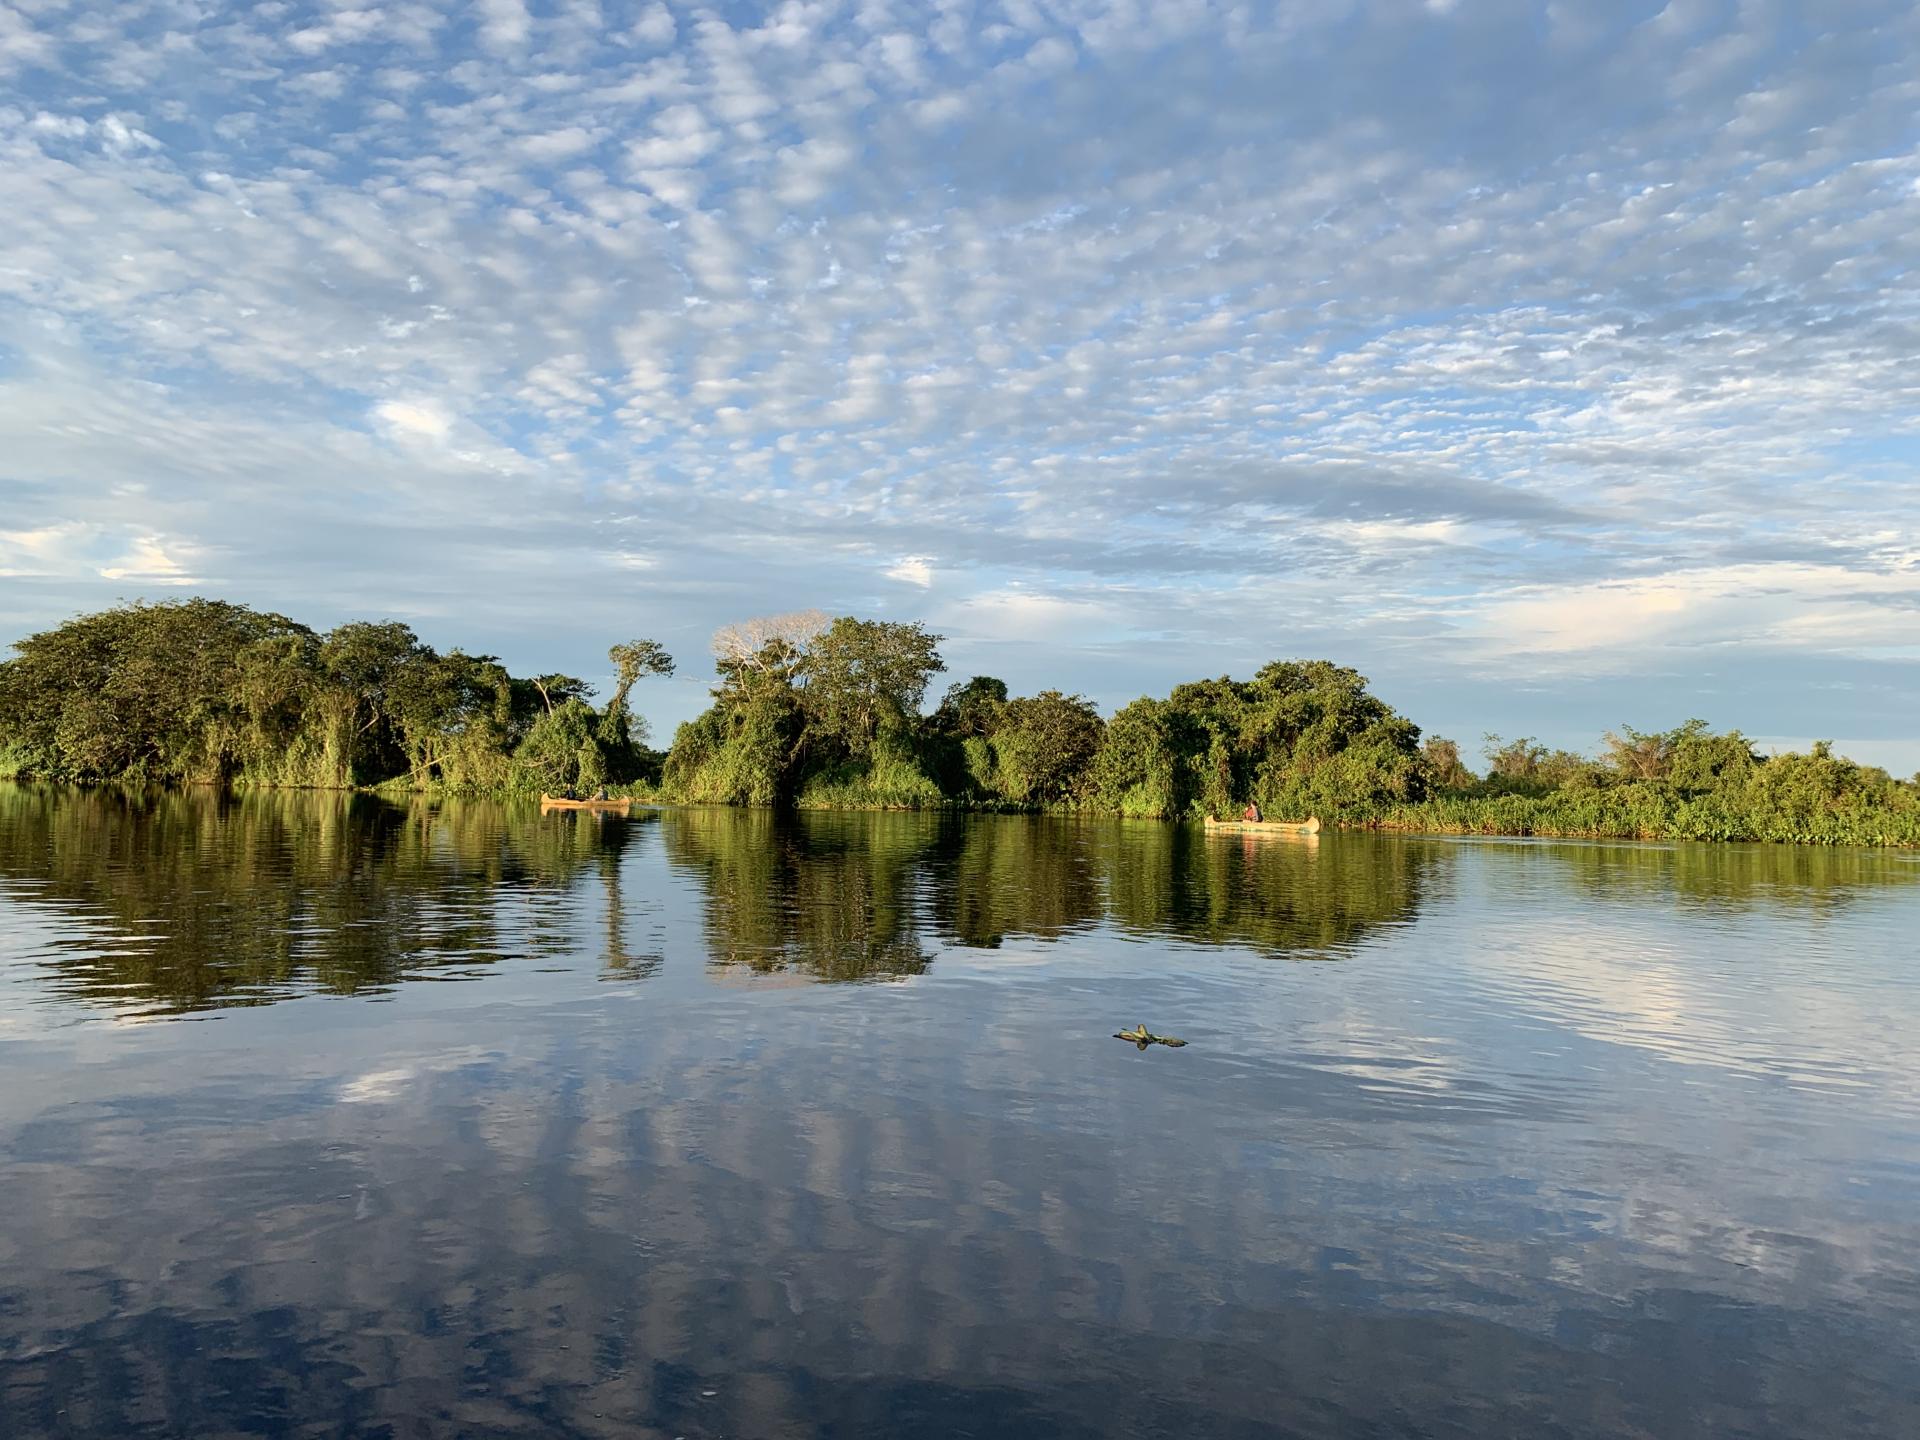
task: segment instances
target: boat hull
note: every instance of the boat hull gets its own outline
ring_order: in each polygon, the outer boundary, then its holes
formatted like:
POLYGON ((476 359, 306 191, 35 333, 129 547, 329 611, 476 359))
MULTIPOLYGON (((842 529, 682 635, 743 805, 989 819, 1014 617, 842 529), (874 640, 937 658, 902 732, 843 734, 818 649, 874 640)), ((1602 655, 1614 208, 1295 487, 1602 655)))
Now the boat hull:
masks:
POLYGON ((631 799, 599 800, 574 800, 558 798, 543 794, 540 801, 542 810, 575 810, 612 812, 625 814, 633 803, 631 799))
POLYGON ((1219 820, 1209 817, 1205 820, 1205 827, 1209 832, 1301 837, 1318 835, 1322 827, 1318 817, 1310 817, 1303 821, 1267 821, 1219 820))

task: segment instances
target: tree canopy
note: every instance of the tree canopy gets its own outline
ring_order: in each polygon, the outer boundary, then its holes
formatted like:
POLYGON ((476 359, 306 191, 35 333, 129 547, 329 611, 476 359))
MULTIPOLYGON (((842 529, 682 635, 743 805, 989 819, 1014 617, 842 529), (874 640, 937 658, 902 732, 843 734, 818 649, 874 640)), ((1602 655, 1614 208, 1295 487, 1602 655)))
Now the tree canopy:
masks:
POLYGON ((1254 801, 1270 814, 1402 829, 1560 835, 1920 843, 1920 787, 1815 745, 1809 753, 1765 756, 1739 731, 1716 732, 1698 718, 1668 730, 1609 730, 1593 757, 1522 738, 1484 737, 1484 776, 1473 772, 1454 740, 1428 735, 1375 694, 1359 672, 1325 659, 1274 659, 1246 677, 1197 678, 1103 716, 1090 699, 1051 688, 1020 696, 992 675, 955 681, 927 713, 929 687, 946 669, 939 636, 920 624, 800 611, 741 621, 715 634, 711 706, 678 729, 665 756, 647 750, 648 727, 631 699, 646 678, 673 674, 674 660, 657 640, 636 637, 610 647, 611 686, 600 707, 587 681, 555 670, 517 679, 493 656, 434 649, 400 621, 350 621, 322 634, 285 616, 207 598, 120 606, 23 638, 0 666, 0 773, 59 780, 346 787, 384 784, 521 793, 634 785, 673 800, 730 804, 1047 809, 1165 818, 1232 814, 1254 801))
POLYGON ((0 740, 13 772, 68 781, 128 780, 334 787, 384 783, 503 789, 637 777, 645 765, 627 721, 628 694, 639 677, 671 671, 671 658, 650 639, 615 647, 616 692, 605 715, 591 711, 586 683, 557 673, 516 681, 495 657, 432 649, 402 622, 348 622, 323 635, 282 616, 212 599, 125 604, 17 641, 14 658, 0 664, 0 740), (594 716, 591 758, 576 750, 568 767, 555 766, 553 731, 579 724, 582 711, 594 716))

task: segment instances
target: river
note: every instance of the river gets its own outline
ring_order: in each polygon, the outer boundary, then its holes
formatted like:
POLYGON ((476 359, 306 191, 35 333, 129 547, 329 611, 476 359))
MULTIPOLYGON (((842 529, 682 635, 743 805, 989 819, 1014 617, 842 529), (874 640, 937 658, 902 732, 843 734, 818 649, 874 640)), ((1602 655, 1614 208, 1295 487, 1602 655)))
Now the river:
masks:
POLYGON ((1313 840, 1207 836, 1194 826, 1049 818, 671 810, 615 819, 480 802, 392 804, 364 796, 88 792, 0 785, 0 1428, 7 1436, 1312 1437, 1899 1437, 1920 1431, 1920 856, 1902 852, 1448 840, 1330 834, 1313 840), (1186 1046, 1140 1048, 1113 1035, 1139 1023, 1186 1046))

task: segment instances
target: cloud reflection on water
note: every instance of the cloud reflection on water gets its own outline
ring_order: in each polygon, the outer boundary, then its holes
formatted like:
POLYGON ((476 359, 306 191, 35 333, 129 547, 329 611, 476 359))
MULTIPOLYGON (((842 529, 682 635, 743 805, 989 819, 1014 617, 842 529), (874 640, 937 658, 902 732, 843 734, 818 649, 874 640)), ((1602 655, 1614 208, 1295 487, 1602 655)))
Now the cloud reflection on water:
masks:
POLYGON ((0 1388, 23 1435, 180 1432, 735 1435, 1796 1435, 1910 1435, 1920 1311, 1916 1061, 1881 1038, 1920 1018, 1901 951, 1916 895, 1896 856, 1784 850, 1482 845, 1329 835, 1316 847, 1222 845, 1171 827, 958 817, 678 813, 632 826, 474 805, 395 807, 337 797, 114 796, 0 791, 0 978, 14 1004, 0 1065, 0 1388), (1106 1036, 1144 1018, 1194 1042, 1144 1056, 1106 1036), (1866 1084, 1838 1091, 1798 1085, 1778 1062, 1857 1067, 1866 1084), (125 1012, 219 1020, 122 1028, 68 1021, 125 1012))

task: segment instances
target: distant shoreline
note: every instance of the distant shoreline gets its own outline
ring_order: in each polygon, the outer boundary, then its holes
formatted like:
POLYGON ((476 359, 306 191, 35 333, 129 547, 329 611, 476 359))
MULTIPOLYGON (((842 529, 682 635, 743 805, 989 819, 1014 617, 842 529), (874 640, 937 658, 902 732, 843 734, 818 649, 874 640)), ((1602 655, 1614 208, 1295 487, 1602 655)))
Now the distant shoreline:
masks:
POLYGON ((582 678, 554 672, 516 678, 495 657, 433 648, 402 623, 350 621, 324 633, 286 617, 211 598, 118 606, 17 641, 0 668, 0 773, 55 781, 210 782, 234 787, 512 795, 617 793, 656 802, 841 810, 1063 813, 1168 819, 1239 815, 1249 803, 1271 816, 1317 817, 1340 828, 1449 835, 1920 847, 1920 785, 1834 754, 1824 741, 1804 752, 1764 755, 1742 733, 1691 720, 1668 730, 1608 730, 1594 756, 1549 747, 1530 737, 1484 737, 1484 773, 1474 771, 1457 742, 1427 732, 1371 691, 1365 675, 1327 659, 1275 659, 1246 678, 1197 678, 1105 713, 1085 696, 1047 689, 1023 697, 989 674, 956 681, 930 706, 944 639, 919 624, 801 611, 727 625, 713 637, 712 705, 656 750, 635 704, 648 678, 675 673, 675 661, 657 641, 636 637, 607 651, 617 681, 603 701, 582 678))

